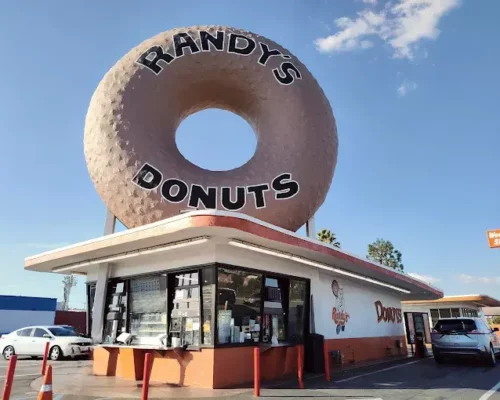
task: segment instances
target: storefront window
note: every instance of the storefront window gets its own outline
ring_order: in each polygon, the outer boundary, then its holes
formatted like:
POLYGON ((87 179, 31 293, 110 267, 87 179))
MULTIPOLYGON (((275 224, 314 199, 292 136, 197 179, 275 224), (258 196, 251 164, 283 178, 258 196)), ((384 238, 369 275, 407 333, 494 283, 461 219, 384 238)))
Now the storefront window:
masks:
POLYGON ((127 287, 126 282, 123 281, 119 282, 113 282, 108 285, 108 292, 106 304, 106 310, 104 334, 104 343, 115 343, 117 337, 126 331, 127 323, 127 287))
POLYGON ((167 330, 166 288, 166 275, 132 279, 130 282, 130 333, 133 337, 133 344, 160 344, 158 337, 160 335, 165 335, 167 330))
POLYGON ((200 334, 201 330, 200 321, 200 291, 198 271, 190 271, 175 274, 173 292, 174 294, 170 325, 171 343, 172 347, 190 346, 188 345, 200 346, 200 334))
POLYGON ((303 339, 305 324, 305 312, 306 290, 307 286, 305 281, 294 280, 290 279, 289 298, 288 325, 288 335, 290 341, 300 341, 303 339))
POLYGON ((264 317, 262 341, 276 344, 286 339, 286 314, 288 291, 288 279, 270 277, 266 277, 265 281, 264 304, 264 317))
POLYGON ((262 275, 260 274, 224 268, 218 268, 218 291, 217 314, 218 333, 217 338, 219 344, 234 343, 250 343, 259 341, 261 325, 260 309, 261 305, 261 295, 262 275))
POLYGON ((450 309, 448 309, 442 308, 444 309, 439 309, 440 318, 450 318, 451 316, 451 314, 450 309))
POLYGON ((203 341, 203 345, 213 345, 213 328, 212 324, 213 318, 213 308, 215 296, 215 268, 205 268, 201 270, 202 276, 202 309, 203 327, 202 325, 203 341))
POLYGON ((455 318, 460 317, 460 312, 459 308, 452 308, 451 311, 451 316, 455 318))

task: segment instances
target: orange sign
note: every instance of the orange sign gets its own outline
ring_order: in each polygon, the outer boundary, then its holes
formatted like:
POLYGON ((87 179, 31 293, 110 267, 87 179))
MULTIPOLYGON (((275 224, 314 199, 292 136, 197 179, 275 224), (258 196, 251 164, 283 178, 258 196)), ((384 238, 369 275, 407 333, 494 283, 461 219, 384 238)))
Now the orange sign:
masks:
POLYGON ((491 230, 487 231, 487 235, 490 249, 491 248, 500 248, 500 229, 498 230, 491 230))

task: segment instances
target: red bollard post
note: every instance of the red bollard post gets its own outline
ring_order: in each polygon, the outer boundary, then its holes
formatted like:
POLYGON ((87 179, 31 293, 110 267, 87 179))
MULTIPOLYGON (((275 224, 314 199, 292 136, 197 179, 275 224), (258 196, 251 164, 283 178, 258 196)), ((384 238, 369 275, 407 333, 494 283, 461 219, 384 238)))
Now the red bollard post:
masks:
POLYGON ((299 345, 297 346, 298 356, 298 381, 299 387, 300 389, 304 389, 303 375, 303 357, 304 347, 303 345, 299 345))
POLYGON ((2 397, 2 400, 9 400, 12 388, 15 371, 16 366, 17 362, 17 357, 16 355, 12 355, 9 361, 8 368, 6 374, 6 379, 4 385, 2 397))
POLYGON ((49 353, 50 342, 46 342, 44 353, 41 370, 41 375, 44 376, 46 371, 48 355, 49 353))
POLYGON ((325 373, 325 380, 328 382, 330 382, 330 362, 327 344, 325 340, 324 343, 324 355, 325 373))
POLYGON ((145 357, 143 374, 142 395, 141 400, 148 400, 149 386, 150 377, 152 360, 152 353, 146 353, 145 357))
POLYGON ((256 397, 260 397, 260 350, 258 347, 254 348, 254 396, 256 397))

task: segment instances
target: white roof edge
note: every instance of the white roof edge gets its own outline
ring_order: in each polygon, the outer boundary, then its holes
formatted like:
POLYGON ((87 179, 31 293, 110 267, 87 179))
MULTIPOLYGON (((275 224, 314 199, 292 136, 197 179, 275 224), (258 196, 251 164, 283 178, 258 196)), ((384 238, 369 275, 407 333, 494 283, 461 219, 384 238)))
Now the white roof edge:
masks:
MULTIPOLYGON (((26 257, 25 260, 31 260, 57 252, 70 249, 84 245, 95 243, 117 237, 124 236, 152 228, 169 222, 173 222, 193 216, 221 216, 237 218, 243 220, 249 221, 276 231, 328 248, 332 247, 318 240, 310 238, 271 224, 245 214, 233 212, 216 210, 193 210, 195 211, 185 213, 146 225, 107 235, 55 249, 29 257, 26 257)), ((432 289, 442 292, 442 289, 428 283, 415 278, 410 275, 406 274, 370 260, 365 259, 339 248, 334 248, 334 250, 345 254, 358 260, 370 263, 377 266, 410 279, 416 282, 424 283, 432 289)))

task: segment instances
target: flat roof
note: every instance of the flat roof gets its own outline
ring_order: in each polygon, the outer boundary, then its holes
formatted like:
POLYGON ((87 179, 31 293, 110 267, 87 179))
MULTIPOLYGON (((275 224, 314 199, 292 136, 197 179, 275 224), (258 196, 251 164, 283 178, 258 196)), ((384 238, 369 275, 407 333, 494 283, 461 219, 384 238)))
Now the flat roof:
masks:
POLYGON ((494 298, 487 295, 479 294, 474 294, 470 295, 445 296, 441 298, 433 300, 425 300, 407 301, 403 301, 403 305, 430 304, 453 303, 470 303, 476 306, 485 307, 496 307, 500 306, 500 301, 494 298))
POLYGON ((286 258, 294 257, 292 261, 298 261, 313 267, 335 267, 352 274, 364 276, 366 281, 375 280, 404 289, 411 292, 401 297, 409 300, 424 299, 428 300, 443 297, 442 290, 408 275, 357 256, 314 239, 303 237, 295 233, 264 222, 244 214, 214 210, 202 210, 182 214, 161 221, 42 253, 25 259, 25 269, 43 272, 57 272, 66 267, 85 271, 84 265, 89 263, 110 262, 109 258, 117 255, 148 251, 148 249, 203 237, 227 244, 234 242, 245 243, 251 247, 260 246, 260 251, 286 258))

